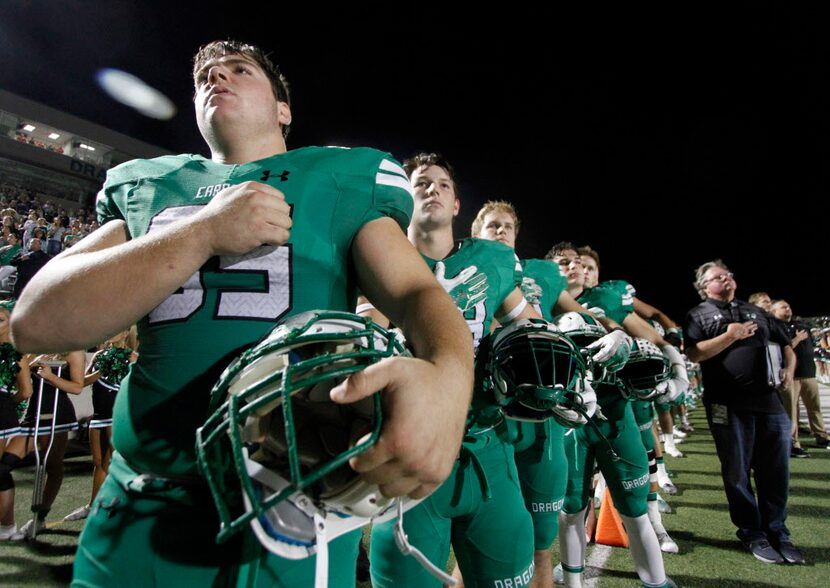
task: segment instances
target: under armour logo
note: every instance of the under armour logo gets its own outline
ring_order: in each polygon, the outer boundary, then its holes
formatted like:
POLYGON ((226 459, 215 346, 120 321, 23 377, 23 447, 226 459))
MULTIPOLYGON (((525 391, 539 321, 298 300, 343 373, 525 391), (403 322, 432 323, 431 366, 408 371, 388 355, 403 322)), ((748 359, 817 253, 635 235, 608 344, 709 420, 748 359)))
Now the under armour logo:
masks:
MULTIPOLYGON (((271 170, 263 170, 263 174, 260 180, 263 182, 268 180, 272 177, 271 170)), ((290 171, 286 170, 283 170, 278 177, 282 183, 283 182, 287 181, 290 171)))

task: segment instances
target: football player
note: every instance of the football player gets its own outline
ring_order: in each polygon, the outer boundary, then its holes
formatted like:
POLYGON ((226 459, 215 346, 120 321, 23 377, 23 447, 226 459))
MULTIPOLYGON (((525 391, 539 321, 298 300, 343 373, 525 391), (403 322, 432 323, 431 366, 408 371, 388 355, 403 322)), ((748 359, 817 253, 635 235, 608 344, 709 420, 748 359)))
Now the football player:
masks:
MULTIPOLYGON (((107 478, 91 509, 75 560, 75 583, 86 585, 151 584, 159 573, 167 585, 215 585, 308 586, 314 584, 314 557, 290 562, 264 550, 250 530, 216 546, 219 518, 195 462, 195 430, 205 421, 210 390, 227 364, 284 318, 314 309, 352 310, 358 287, 405 332, 416 358, 394 357, 376 363, 331 390, 333 401, 348 404, 383 389, 388 412, 379 442, 350 461, 352 467, 387 496, 426 497, 448 476, 458 453, 472 387, 472 355, 464 322, 404 235, 412 209, 411 188, 404 170, 389 155, 370 149, 308 148, 287 151, 285 138, 292 118, 287 84, 280 72, 259 48, 231 41, 216 41, 199 50, 193 68, 196 120, 212 156, 182 155, 130 162, 110 170, 97 203, 101 229, 55 258, 33 279, 17 307, 12 326, 14 341, 25 351, 88 347, 137 322, 143 351, 123 383, 114 408, 113 444, 116 450, 107 478)), ((329 550, 329 578, 332 585, 352 586, 359 530, 334 541, 329 550)))
MULTIPOLYGON (((568 470, 564 444, 565 427, 551 419, 539 424, 514 422, 515 459, 526 507, 531 514, 534 525, 534 555, 535 573, 531 586, 551 586, 553 582, 551 547, 558 533, 558 517, 564 500, 568 470)), ((552 320, 554 315, 566 312, 585 312, 585 309, 567 292, 567 281, 557 265, 548 260, 524 259, 521 263, 523 271, 522 290, 526 298, 546 320, 552 320)), ((513 249, 519 232, 520 222, 513 204, 505 201, 488 201, 479 211, 472 224, 471 236, 501 242, 513 249)), ((606 317, 601 317, 602 322, 611 330, 620 326, 606 317)), ((619 331, 611 337, 620 336, 619 331)))
MULTIPOLYGON (((403 526, 411 544, 422 551, 430 561, 442 568, 446 565, 451 543, 457 561, 467 583, 474 586, 491 586, 517 579, 527 584, 533 574, 533 531, 530 516, 524 507, 510 445, 501 440, 494 429, 497 422, 477 389, 461 453, 451 476, 434 494, 406 514, 403 526)), ((407 235, 442 285, 456 302, 455 315, 463 314, 472 335, 470 348, 477 348, 495 318, 504 326, 518 319, 541 317, 526 301, 521 291, 521 268, 511 248, 499 243, 478 239, 454 240, 453 221, 460 209, 456 178, 451 164, 439 154, 420 153, 403 164, 412 184, 415 207, 407 235)), ((372 583, 379 587, 413 587, 440 586, 440 582, 426 573, 412 558, 404 557, 395 544, 393 523, 385 523, 373 526, 370 553, 372 583)), ((389 322, 364 304, 359 311, 373 313, 377 323, 389 322)))
MULTIPOLYGON (((649 493, 647 497, 648 516, 657 536, 662 551, 669 553, 677 553, 679 549, 678 545, 670 536, 663 525, 659 508, 658 491, 660 484, 660 464, 665 478, 665 490, 670 493, 676 493, 676 489, 665 472, 665 466, 662 462, 662 451, 658 452, 660 443, 655 444, 654 409, 652 400, 632 397, 630 401, 633 414, 648 458, 649 468, 649 493)), ((622 299, 632 298, 634 311, 642 318, 647 319, 646 314, 663 316, 669 324, 674 324, 665 314, 638 300, 635 295, 636 291, 632 285, 622 280, 602 281, 603 286, 616 291, 622 299), (654 309, 653 313, 648 309, 654 309)), ((598 253, 587 245, 578 249, 585 273, 585 288, 595 288, 599 282, 599 270, 600 266, 598 253)), ((661 401, 660 406, 666 406, 661 401)), ((673 357, 673 353, 667 352, 673 357)), ((669 424, 671 421, 669 412, 669 424)))
MULTIPOLYGON (((605 420, 594 416, 585 427, 566 437, 566 449, 570 467, 567 493, 560 522, 560 549, 566 585, 581 586, 585 549, 584 517, 588 502, 594 462, 598 464, 627 529, 636 570, 643 584, 649 586, 669 586, 665 573, 660 545, 648 517, 646 500, 649 488, 648 459, 629 403, 616 386, 600 382, 595 385, 598 402, 605 420)), ((576 247, 563 241, 553 246, 546 257, 559 264, 565 273, 570 294, 584 306, 598 314, 605 314, 621 324, 633 336, 642 337, 662 347, 667 345, 648 325, 633 312, 632 301, 613 289, 600 287, 586 288, 584 268, 576 247)), ((682 381, 678 376, 669 385, 675 388, 682 387, 682 381)))

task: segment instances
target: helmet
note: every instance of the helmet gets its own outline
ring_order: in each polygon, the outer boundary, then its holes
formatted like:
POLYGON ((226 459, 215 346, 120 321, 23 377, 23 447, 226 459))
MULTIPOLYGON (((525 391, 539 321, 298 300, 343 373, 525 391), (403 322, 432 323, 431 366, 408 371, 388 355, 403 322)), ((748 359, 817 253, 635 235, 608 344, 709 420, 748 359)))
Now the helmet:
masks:
POLYGON ((651 399, 663 392, 665 387, 660 385, 668 381, 671 377, 671 367, 669 361, 656 345, 645 339, 637 337, 634 341, 628 361, 617 373, 622 385, 621 387, 623 391, 637 398, 645 400, 651 399))
POLYGON ((554 318, 553 322, 559 330, 565 334, 577 347, 586 359, 586 363, 591 370, 594 383, 607 383, 612 384, 616 383, 614 374, 592 361, 590 351, 585 351, 588 346, 607 334, 605 327, 594 317, 589 314, 580 312, 566 312, 554 318))
MULTIPOLYGON (((527 319, 516 321, 494 333, 488 365, 495 399, 507 418, 526 421, 538 422, 564 414, 560 407, 571 409, 575 406, 581 406, 580 385, 585 375, 585 362, 575 345, 552 324, 540 319, 527 319)), ((566 427, 574 425, 563 423, 566 427)))
MULTIPOLYGON (((210 488, 220 519, 219 543, 250 524, 259 541, 269 550, 285 558, 300 559, 326 548, 327 542, 378 517, 393 518, 395 501, 382 496, 377 487, 362 480, 349 466, 347 461, 377 443, 382 423, 380 393, 351 404, 337 405, 330 400, 329 391, 346 377, 387 357, 407 354, 396 335, 374 324, 370 319, 349 313, 317 310, 297 315, 272 329, 259 343, 239 356, 225 370, 211 392, 210 416, 197 433, 197 460, 210 488), (239 515, 240 493, 243 513, 239 515)), ((418 503, 404 498, 405 509, 418 503)))

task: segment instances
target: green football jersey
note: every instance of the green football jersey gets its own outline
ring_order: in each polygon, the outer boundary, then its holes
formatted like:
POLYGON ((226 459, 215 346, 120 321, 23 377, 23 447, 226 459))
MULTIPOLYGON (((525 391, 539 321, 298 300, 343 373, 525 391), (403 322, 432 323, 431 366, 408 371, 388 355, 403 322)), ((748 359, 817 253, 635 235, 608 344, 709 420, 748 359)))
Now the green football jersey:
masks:
POLYGON ((554 307, 560 295, 567 287, 567 279, 562 273, 559 266, 548 260, 529 259, 521 261, 523 271, 522 292, 527 300, 545 320, 552 320, 554 307))
POLYGON ((633 298, 625 296, 623 292, 617 287, 609 287, 604 283, 596 287, 588 289, 587 287, 576 299, 579 303, 597 316, 606 316, 620 324, 633 310, 633 298))
POLYGON ((266 334, 280 319, 312 309, 353 310, 356 297, 355 277, 350 256, 351 241, 365 223, 386 216, 393 218, 405 231, 412 212, 411 188, 404 170, 390 156, 374 150, 309 147, 244 164, 224 165, 192 154, 129 162, 111 170, 97 203, 100 223, 123 218, 133 239, 195 213, 225 187, 247 181, 264 182, 282 191, 292 210, 293 225, 289 241, 281 246, 262 246, 244 255, 213 257, 139 323, 140 354, 117 397, 114 413, 114 446, 136 470, 166 475, 196 474, 194 449, 196 428, 204 422, 211 388, 231 360, 266 334))
POLYGON ((633 298, 636 297, 636 290, 633 285, 626 281, 622 280, 609 280, 598 284, 602 287, 607 287, 619 292, 624 306, 631 308, 631 312, 633 312, 633 298))
POLYGON ((451 254, 442 260, 436 260, 422 255, 433 273, 439 261, 444 263, 444 287, 452 286, 448 291, 466 320, 472 334, 474 348, 477 349, 482 337, 489 332, 496 311, 512 291, 522 283, 522 268, 512 249, 498 242, 474 238, 467 238, 457 242, 451 254), (461 281, 463 271, 469 274, 461 281))

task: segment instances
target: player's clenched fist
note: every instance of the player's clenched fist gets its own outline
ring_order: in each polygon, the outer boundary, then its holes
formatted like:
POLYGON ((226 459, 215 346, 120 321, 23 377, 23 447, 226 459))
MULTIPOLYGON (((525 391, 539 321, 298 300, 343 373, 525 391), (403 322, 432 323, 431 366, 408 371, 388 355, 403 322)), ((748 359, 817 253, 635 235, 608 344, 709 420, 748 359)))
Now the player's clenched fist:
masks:
POLYGON ((244 254, 264 244, 271 245, 282 245, 289 239, 292 222, 290 215, 290 208, 282 192, 271 186, 259 182, 249 181, 226 188, 217 193, 213 198, 196 216, 194 221, 203 225, 211 255, 239 255, 244 254))

